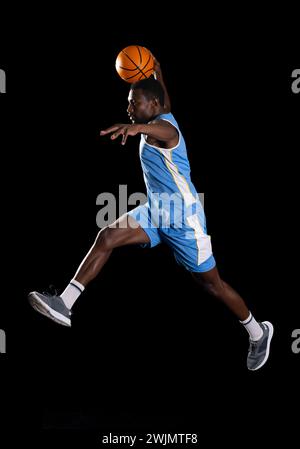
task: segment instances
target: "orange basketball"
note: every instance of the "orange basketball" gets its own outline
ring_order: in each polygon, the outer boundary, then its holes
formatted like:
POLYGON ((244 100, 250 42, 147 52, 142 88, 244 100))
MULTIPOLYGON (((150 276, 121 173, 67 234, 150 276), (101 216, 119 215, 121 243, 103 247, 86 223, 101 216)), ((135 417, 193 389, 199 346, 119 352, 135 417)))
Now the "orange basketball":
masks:
POLYGON ((133 83, 145 78, 149 77, 153 74, 154 70, 154 60, 152 55, 150 51, 146 48, 141 46, 135 45, 131 45, 121 50, 116 59, 116 69, 120 77, 124 80, 129 83, 133 83))

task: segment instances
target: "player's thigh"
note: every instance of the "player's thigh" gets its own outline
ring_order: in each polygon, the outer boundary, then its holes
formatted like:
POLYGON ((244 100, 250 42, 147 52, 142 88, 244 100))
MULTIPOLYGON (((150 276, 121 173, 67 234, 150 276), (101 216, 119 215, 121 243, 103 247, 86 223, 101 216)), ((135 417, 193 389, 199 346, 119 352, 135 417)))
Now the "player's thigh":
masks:
POLYGON ((134 218, 127 214, 124 214, 118 219, 113 223, 106 228, 106 233, 108 234, 108 238, 113 239, 113 246, 115 247, 124 245, 129 244, 146 244, 150 241, 148 236, 146 233, 134 218))

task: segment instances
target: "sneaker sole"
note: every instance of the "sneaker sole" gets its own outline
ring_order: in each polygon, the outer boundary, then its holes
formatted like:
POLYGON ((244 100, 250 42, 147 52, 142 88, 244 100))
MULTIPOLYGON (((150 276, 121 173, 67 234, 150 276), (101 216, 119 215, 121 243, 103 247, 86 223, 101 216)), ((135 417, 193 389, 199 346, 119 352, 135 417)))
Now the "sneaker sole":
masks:
POLYGON ((249 369, 252 371, 258 370, 260 368, 265 364, 268 359, 269 355, 270 348, 270 344, 273 336, 274 330, 272 323, 268 322, 269 321, 265 321, 261 323, 265 324, 269 329, 269 335, 267 344, 266 353, 264 358, 260 365, 253 369, 249 369))
POLYGON ((39 297, 35 292, 31 292, 28 296, 28 298, 29 302, 33 308, 34 309, 38 312, 45 316, 46 316, 51 319, 55 322, 62 325, 69 327, 71 327, 71 320, 51 308, 39 298, 39 297))

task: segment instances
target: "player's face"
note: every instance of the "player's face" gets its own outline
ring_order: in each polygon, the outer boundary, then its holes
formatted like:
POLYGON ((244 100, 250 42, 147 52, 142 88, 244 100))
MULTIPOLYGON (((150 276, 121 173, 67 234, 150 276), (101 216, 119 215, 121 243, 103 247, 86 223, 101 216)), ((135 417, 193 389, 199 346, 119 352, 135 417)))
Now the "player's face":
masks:
POLYGON ((154 109, 155 105, 153 100, 148 100, 144 95, 142 89, 137 89, 133 90, 130 90, 128 98, 128 106, 127 111, 129 116, 132 123, 146 123, 150 121, 154 114, 154 109))

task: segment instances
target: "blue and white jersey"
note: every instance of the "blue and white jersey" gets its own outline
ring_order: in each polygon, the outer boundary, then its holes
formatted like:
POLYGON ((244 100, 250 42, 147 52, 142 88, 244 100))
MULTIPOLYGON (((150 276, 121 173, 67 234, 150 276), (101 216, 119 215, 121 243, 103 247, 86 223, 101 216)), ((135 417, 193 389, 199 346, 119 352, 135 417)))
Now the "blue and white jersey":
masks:
POLYGON ((149 245, 153 247, 163 242, 169 245, 173 250, 176 261, 190 271, 196 272, 207 271, 215 267, 215 261, 212 252, 210 237, 206 231, 206 223, 204 211, 197 192, 191 180, 190 173, 190 167, 185 142, 177 123, 172 113, 158 115, 156 119, 165 120, 171 123, 178 131, 179 139, 175 147, 168 149, 162 148, 149 144, 142 133, 140 144, 140 159, 147 191, 148 200, 146 204, 141 205, 129 212, 144 230, 149 238, 149 245))
POLYGON ((179 135, 179 139, 176 146, 170 149, 166 149, 151 145, 145 140, 145 136, 142 133, 140 144, 140 158, 149 201, 152 205, 154 201, 157 206, 163 209, 170 208, 170 198, 175 199, 186 216, 192 215, 196 213, 200 214, 201 223, 204 228, 206 227, 204 212, 197 192, 191 180, 190 172, 191 172, 184 138, 174 117, 171 113, 158 115, 155 119, 165 120, 172 124, 177 130, 179 135), (159 195, 160 205, 158 205, 157 198, 159 195))
POLYGON ((141 135, 140 148, 140 159, 148 195, 149 196, 154 193, 169 193, 167 194, 179 193, 188 207, 199 199, 195 188, 191 181, 190 174, 190 169, 185 142, 174 116, 170 113, 157 116, 156 119, 168 121, 176 128, 179 134, 179 140, 177 145, 170 149, 165 149, 151 145, 147 143, 143 134, 141 135))

